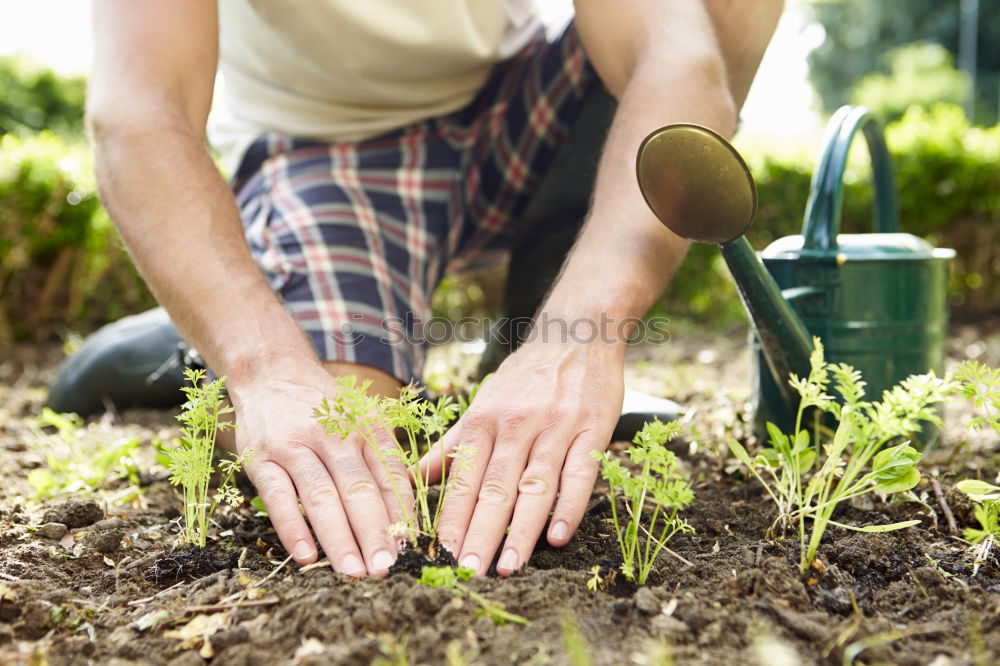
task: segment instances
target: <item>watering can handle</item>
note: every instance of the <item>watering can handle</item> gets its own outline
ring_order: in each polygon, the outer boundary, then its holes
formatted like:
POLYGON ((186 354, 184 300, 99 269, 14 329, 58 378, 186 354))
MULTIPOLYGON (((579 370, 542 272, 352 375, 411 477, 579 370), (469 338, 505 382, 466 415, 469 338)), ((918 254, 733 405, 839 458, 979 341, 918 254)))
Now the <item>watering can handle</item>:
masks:
POLYGON ((843 192, 843 177, 847 158, 853 138, 859 129, 863 130, 871 158, 876 209, 875 218, 877 232, 892 233, 899 230, 899 218, 891 160, 879 124, 865 107, 843 106, 832 117, 825 132, 823 150, 819 164, 812 180, 805 216, 803 251, 836 252, 841 215, 843 192))

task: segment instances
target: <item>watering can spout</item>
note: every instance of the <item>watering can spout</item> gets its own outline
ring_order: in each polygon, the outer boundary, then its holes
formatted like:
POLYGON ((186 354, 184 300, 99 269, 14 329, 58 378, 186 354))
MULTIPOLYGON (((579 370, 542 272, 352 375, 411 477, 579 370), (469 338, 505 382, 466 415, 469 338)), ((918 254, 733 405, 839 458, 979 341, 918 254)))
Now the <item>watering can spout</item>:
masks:
POLYGON ((812 343, 806 327, 790 306, 744 235, 753 222, 757 201, 756 188, 748 167, 740 155, 727 140, 710 129, 694 124, 672 124, 654 131, 641 144, 637 159, 637 176, 643 196, 654 213, 673 232, 691 241, 718 245, 736 283, 742 301, 763 349, 766 360, 787 404, 794 409, 800 398, 788 382, 791 372, 803 378, 809 374, 812 343))

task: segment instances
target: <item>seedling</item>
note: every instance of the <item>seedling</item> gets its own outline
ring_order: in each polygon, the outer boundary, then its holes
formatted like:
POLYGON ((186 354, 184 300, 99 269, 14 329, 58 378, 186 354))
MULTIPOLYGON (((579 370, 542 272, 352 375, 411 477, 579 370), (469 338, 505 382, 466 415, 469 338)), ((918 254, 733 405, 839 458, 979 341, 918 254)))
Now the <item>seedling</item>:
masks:
MULTIPOLYGON (((356 433, 375 454, 385 470, 395 497, 403 511, 405 528, 409 541, 416 545, 421 534, 435 538, 441 509, 450 486, 442 473, 437 506, 432 513, 429 498, 431 484, 428 475, 420 473, 419 464, 423 444, 443 435, 450 423, 456 419, 462 407, 449 397, 443 397, 434 402, 422 399, 420 387, 410 385, 402 388, 398 398, 380 398, 367 394, 372 381, 358 382, 354 375, 337 379, 337 395, 331 399, 325 399, 313 414, 328 434, 344 440, 356 433), (406 505, 392 469, 392 461, 399 461, 407 468, 413 481, 416 512, 406 505), (394 430, 403 434, 403 443, 391 436, 394 430)), ((464 448, 460 447, 448 455, 453 459, 453 471, 462 468, 469 456, 464 448)))
POLYGON ((90 443, 83 436, 82 421, 76 414, 59 414, 46 407, 32 425, 35 436, 45 442, 47 467, 30 470, 27 479, 37 498, 42 499, 64 494, 97 490, 110 480, 124 478, 134 490, 139 490, 138 465, 134 458, 141 444, 137 438, 121 439, 112 443, 90 443), (50 435, 42 430, 46 427, 56 428, 56 434, 50 435))
POLYGON ((965 538, 975 546, 975 555, 973 575, 977 574, 980 566, 988 561, 993 547, 1000 538, 1000 487, 983 481, 973 480, 964 480, 956 484, 957 488, 976 502, 974 515, 981 528, 966 528, 963 533, 965 538))
POLYGON ((528 624, 528 620, 522 616, 506 611, 501 604, 490 601, 464 584, 474 576, 474 570, 462 567, 432 566, 423 566, 418 583, 439 589, 449 590, 458 597, 467 597, 479 605, 477 616, 486 616, 498 625, 503 625, 509 622, 524 625, 528 624))
POLYGON ((637 475, 627 469, 609 452, 592 452, 592 457, 601 462, 602 477, 609 482, 613 525, 622 554, 621 571, 629 581, 645 584, 657 556, 672 537, 679 532, 694 532, 693 528, 677 514, 690 504, 694 497, 687 478, 678 472, 676 456, 664 447, 665 442, 672 440, 680 431, 680 424, 675 421, 664 424, 655 419, 645 425, 635 437, 627 453, 632 462, 641 467, 637 475), (619 494, 623 498, 630 517, 623 530, 617 506, 617 498, 619 494), (643 513, 648 499, 652 504, 652 511, 643 513), (640 531, 645 534, 644 543, 640 543, 640 531))
POLYGON ((974 361, 965 361, 956 368, 953 377, 958 382, 960 393, 971 401, 975 407, 984 411, 984 416, 973 419, 968 425, 972 429, 991 428, 1000 436, 1000 368, 992 369, 988 366, 974 361))
POLYGON ((800 541, 800 570, 804 574, 813 563, 819 544, 828 525, 864 532, 885 532, 904 528, 920 523, 913 520, 884 525, 857 527, 830 520, 840 502, 872 492, 884 495, 906 492, 919 483, 920 475, 915 466, 923 456, 906 441, 883 449, 889 442, 901 439, 919 430, 921 422, 941 423, 932 406, 954 391, 954 383, 937 379, 933 373, 911 376, 884 394, 881 402, 864 402, 864 385, 860 373, 849 365, 826 363, 821 341, 815 337, 810 375, 805 379, 792 375, 789 382, 801 395, 794 433, 787 436, 769 422, 767 427, 772 447, 752 459, 743 446, 734 440, 729 441, 730 450, 762 484, 778 508, 778 516, 768 533, 774 537, 776 527, 797 523, 800 541), (802 428, 804 415, 810 408, 839 422, 830 442, 824 442, 819 417, 812 435, 802 428), (812 531, 806 540, 806 520, 812 520, 812 531), (828 394, 831 381, 840 401, 828 394))
MULTIPOLYGON (((432 537, 436 535, 440 513, 448 489, 445 473, 441 474, 438 503, 432 514, 430 508, 429 501, 430 477, 419 472, 419 464, 421 453, 420 442, 428 442, 443 435, 452 421, 458 416, 459 406, 446 395, 435 402, 422 399, 418 388, 412 384, 401 389, 399 398, 385 400, 385 413, 390 425, 405 434, 405 446, 399 445, 393 452, 411 472, 418 515, 417 520, 420 531, 432 537)), ((441 469, 445 469, 445 450, 441 447, 441 469)))
POLYGON ((178 418, 181 423, 181 436, 174 446, 165 450, 170 472, 170 484, 181 487, 183 496, 182 530, 179 536, 181 543, 205 547, 209 522, 219 504, 224 501, 232 506, 238 506, 244 499, 233 483, 233 477, 244 466, 253 452, 247 451, 230 459, 220 459, 217 466, 224 476, 214 494, 210 494, 209 483, 215 468, 213 463, 217 433, 232 428, 233 424, 219 418, 234 411, 232 407, 225 406, 222 392, 225 384, 225 376, 207 382, 205 370, 185 369, 185 377, 191 385, 181 388, 187 399, 178 418))

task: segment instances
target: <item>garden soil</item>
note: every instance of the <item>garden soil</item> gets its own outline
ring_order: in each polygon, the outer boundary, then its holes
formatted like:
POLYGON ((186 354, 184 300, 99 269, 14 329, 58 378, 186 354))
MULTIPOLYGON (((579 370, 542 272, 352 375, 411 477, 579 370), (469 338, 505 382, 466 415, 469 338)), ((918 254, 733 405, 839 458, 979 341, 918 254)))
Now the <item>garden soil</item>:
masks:
MULTIPOLYGON (((1000 663, 1000 570, 995 559, 972 574, 970 549, 960 538, 960 528, 972 525, 972 505, 952 488, 957 478, 995 476, 1000 444, 984 434, 965 433, 966 409, 950 408, 942 442, 921 465, 925 479, 907 500, 887 504, 874 497, 839 509, 837 521, 871 525, 918 518, 919 527, 885 534, 864 534, 831 528, 819 550, 819 564, 805 576, 799 575, 797 534, 781 541, 763 538, 775 514, 760 485, 745 478, 724 448, 726 436, 749 441, 746 358, 741 333, 716 338, 677 333, 669 345, 631 350, 628 379, 636 388, 680 398, 688 406, 687 439, 673 446, 694 479, 695 503, 684 515, 698 532, 676 536, 657 562, 650 584, 639 588, 610 577, 617 550, 605 488, 598 486, 579 532, 563 550, 540 543, 523 571, 506 580, 490 576, 469 582, 471 589, 529 620, 528 625, 493 625, 470 600, 417 584, 412 574, 400 573, 383 580, 352 580, 322 564, 301 568, 289 562, 266 518, 256 516, 249 506, 220 513, 206 552, 176 548, 178 499, 152 458, 152 443, 175 434, 171 414, 137 411, 103 417, 86 426, 94 437, 139 436, 147 460, 141 500, 124 503, 122 489, 110 486, 103 494, 32 502, 24 475, 44 462, 43 440, 30 426, 59 353, 36 349, 19 349, 0 371, 0 664, 585 664, 887 664, 980 665, 1000 663), (596 590, 587 587, 598 566, 596 590)), ((956 327, 952 357, 977 356, 996 365, 1000 357, 1000 340, 995 326, 956 327)))

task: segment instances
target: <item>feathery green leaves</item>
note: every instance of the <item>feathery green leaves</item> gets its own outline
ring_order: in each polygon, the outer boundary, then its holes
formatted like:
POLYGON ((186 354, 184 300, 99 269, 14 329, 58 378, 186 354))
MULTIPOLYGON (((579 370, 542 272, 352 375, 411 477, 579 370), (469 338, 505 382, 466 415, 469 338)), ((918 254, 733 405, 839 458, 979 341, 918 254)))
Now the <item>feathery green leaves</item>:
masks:
POLYGON ((663 445, 674 438, 681 432, 680 423, 673 421, 665 424, 656 419, 645 424, 626 453, 633 464, 639 466, 639 472, 634 474, 609 452, 592 451, 592 457, 601 462, 601 475, 609 484, 611 495, 612 519, 622 554, 621 570, 628 580, 645 584, 657 556, 670 538, 679 532, 694 532, 693 528, 684 520, 678 517, 679 512, 691 504, 694 497, 689 480, 678 471, 676 456, 663 445), (630 518, 622 529, 617 507, 619 495, 624 501, 630 518), (644 542, 640 543, 640 532, 645 534, 644 542), (646 509, 647 500, 652 504, 651 510, 646 509))

